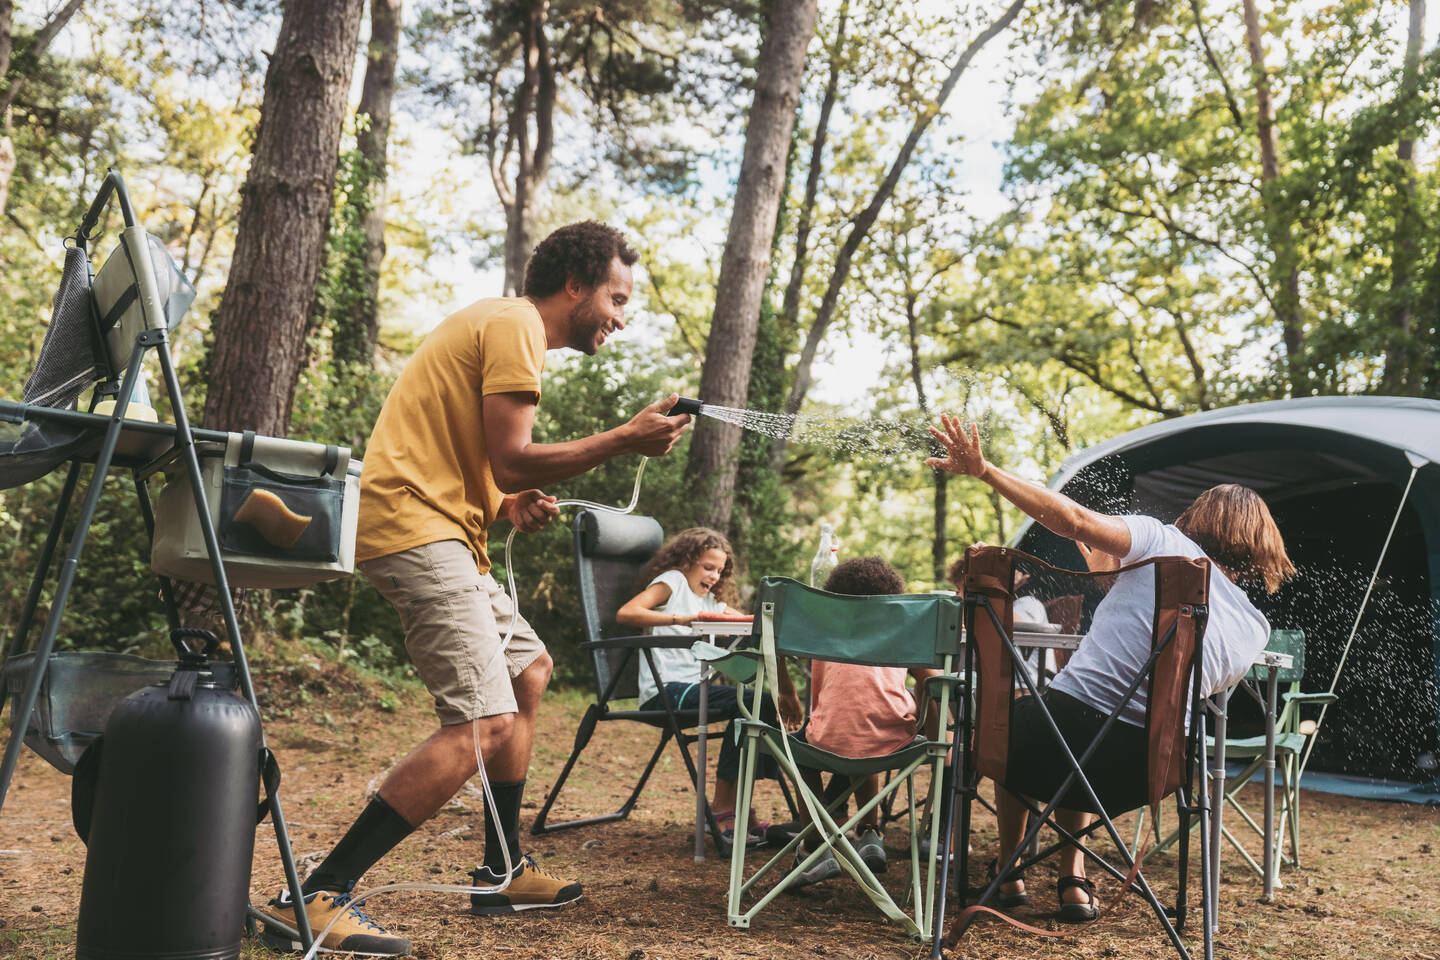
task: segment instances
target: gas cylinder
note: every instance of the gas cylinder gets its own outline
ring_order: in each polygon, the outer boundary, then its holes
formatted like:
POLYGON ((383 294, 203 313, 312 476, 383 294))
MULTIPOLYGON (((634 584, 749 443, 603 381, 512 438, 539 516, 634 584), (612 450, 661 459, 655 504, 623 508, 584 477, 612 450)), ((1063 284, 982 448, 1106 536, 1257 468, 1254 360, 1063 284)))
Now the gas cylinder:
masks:
POLYGON ((133 960, 142 956, 172 960, 227 960, 238 957, 247 904, 259 792, 261 725, 254 707, 216 676, 226 664, 212 664, 204 654, 184 653, 168 684, 156 684, 135 692, 115 706, 99 742, 98 771, 88 818, 88 847, 77 930, 77 960, 133 960))

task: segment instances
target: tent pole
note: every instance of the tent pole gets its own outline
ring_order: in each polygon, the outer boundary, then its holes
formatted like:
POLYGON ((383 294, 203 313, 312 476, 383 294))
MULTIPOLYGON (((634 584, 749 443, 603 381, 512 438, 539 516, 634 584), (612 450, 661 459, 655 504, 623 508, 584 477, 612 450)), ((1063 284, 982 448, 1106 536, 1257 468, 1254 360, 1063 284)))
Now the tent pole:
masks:
MULTIPOLYGON (((1328 691, 1329 695, 1334 693, 1364 613, 1402 512, 1408 500, 1408 496, 1419 468, 1429 461, 1409 451, 1405 451, 1412 468, 1380 553, 1358 610, 1328 691)), ((1330 703, 1323 703, 1315 729, 1308 739, 1305 752, 1296 774, 1295 783, 1296 790, 1317 741, 1330 703)))

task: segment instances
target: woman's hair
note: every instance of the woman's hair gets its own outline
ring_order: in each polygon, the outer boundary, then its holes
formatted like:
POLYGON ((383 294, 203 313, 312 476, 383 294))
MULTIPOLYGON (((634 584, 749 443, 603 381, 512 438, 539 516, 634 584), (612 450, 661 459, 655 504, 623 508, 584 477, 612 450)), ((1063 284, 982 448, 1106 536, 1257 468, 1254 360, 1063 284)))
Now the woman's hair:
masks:
POLYGON ((563 289, 567 281, 573 278, 583 287, 596 288, 609 277, 612 261, 617 258, 627 266, 633 266, 639 257, 618 230, 593 220, 564 225, 550 234, 536 246, 525 268, 522 294, 542 299, 563 289))
POLYGON ((1237 484, 1224 484, 1207 489, 1183 512, 1174 525, 1194 542, 1236 582, 1257 581, 1263 583, 1266 593, 1274 593, 1285 579, 1295 574, 1296 570, 1288 557, 1282 537, 1263 499, 1251 488, 1237 484))
POLYGON ((660 573, 672 569, 687 572, 708 550, 717 549, 725 554, 726 559, 719 578, 710 593, 726 604, 733 604, 739 597, 733 580, 734 572, 733 549, 725 536, 714 529, 703 527, 693 527, 682 531, 669 539, 646 565, 643 572, 643 579, 647 584, 660 573))
POLYGON ((899 594, 905 592, 905 584, 898 572, 884 559, 877 557, 864 557, 850 559, 840 563, 829 575, 824 585, 826 592, 861 596, 899 594))
POLYGON ((947 569, 947 580, 958 589, 962 587, 966 571, 966 556, 963 554, 953 560, 947 569))

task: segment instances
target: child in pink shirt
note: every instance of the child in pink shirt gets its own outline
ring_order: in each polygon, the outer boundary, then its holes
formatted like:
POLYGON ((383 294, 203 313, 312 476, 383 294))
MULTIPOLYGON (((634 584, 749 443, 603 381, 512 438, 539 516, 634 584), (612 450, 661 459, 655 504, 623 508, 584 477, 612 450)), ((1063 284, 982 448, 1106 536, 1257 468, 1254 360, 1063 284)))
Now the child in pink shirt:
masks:
MULTIPOLYGON (((881 757, 909 745, 917 735, 918 700, 923 694, 925 678, 939 673, 931 669, 873 666, 815 660, 811 668, 811 714, 802 735, 807 743, 844 758, 881 757), (916 683, 913 693, 907 686, 907 676, 914 675, 916 683)), ((905 592, 903 580, 891 565, 877 556, 845 560, 832 571, 823 588, 828 592, 852 595, 891 595, 905 592)), ((884 872, 886 859, 877 808, 860 824, 857 851, 872 872, 884 872)), ((796 878, 795 886, 809 885, 839 874, 842 870, 832 854, 822 858, 796 878)), ((861 807, 877 794, 882 783, 879 773, 859 779, 854 796, 861 807)), ((811 786, 818 793, 819 771, 805 771, 811 786)), ((802 823, 808 822, 808 809, 801 805, 802 823)))

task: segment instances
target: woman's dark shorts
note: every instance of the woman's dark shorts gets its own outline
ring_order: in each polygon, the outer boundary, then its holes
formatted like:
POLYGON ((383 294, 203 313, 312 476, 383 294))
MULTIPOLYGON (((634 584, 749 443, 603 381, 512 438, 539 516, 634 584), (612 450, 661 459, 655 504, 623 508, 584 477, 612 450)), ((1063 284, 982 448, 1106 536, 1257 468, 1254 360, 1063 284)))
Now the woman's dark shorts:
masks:
MULTIPOLYGON (((1017 699, 1012 706, 1008 768, 1005 788, 1047 803, 1072 769, 1032 695, 1017 699)), ((1117 719, 1084 766, 1085 775, 1110 817, 1144 805, 1147 797, 1147 737, 1144 729, 1117 719)), ((1061 691, 1047 690, 1042 697, 1072 753, 1078 759, 1104 724, 1106 714, 1061 691)), ((1058 806, 1068 809, 1095 813, 1100 812, 1076 778, 1058 806)))

